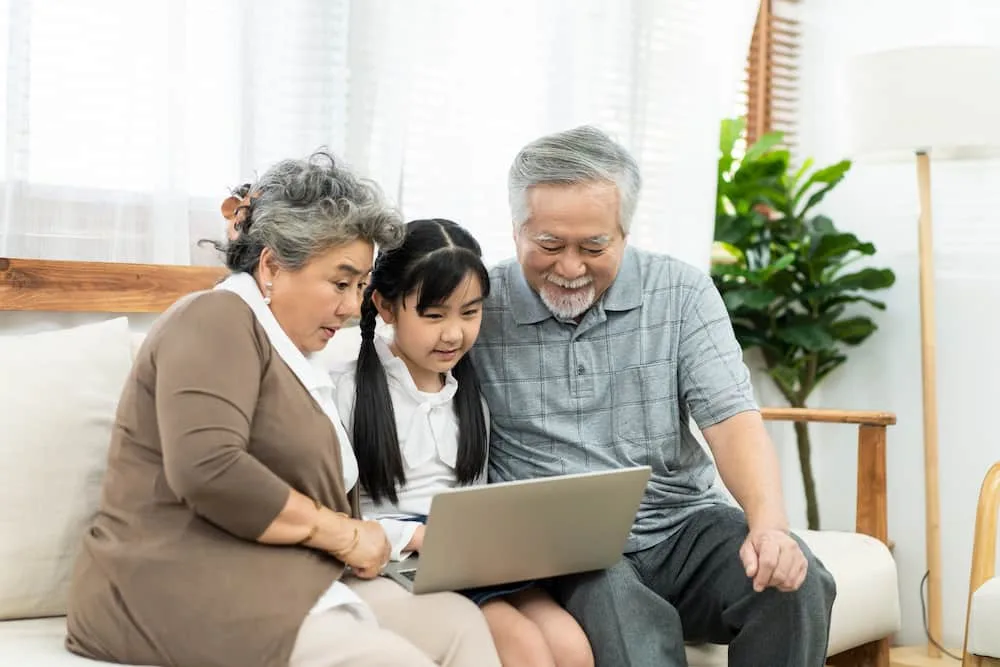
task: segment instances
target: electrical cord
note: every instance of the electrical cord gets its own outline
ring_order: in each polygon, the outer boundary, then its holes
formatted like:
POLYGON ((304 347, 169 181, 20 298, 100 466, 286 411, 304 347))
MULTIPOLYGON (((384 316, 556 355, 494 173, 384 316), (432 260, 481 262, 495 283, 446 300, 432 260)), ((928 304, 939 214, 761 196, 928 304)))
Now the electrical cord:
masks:
POLYGON ((950 652, 935 639, 931 634, 929 629, 925 598, 925 586, 929 577, 929 571, 926 571, 922 579, 920 585, 920 593, 921 613, 925 634, 929 642, 946 655, 954 660, 961 662, 963 658, 950 652))

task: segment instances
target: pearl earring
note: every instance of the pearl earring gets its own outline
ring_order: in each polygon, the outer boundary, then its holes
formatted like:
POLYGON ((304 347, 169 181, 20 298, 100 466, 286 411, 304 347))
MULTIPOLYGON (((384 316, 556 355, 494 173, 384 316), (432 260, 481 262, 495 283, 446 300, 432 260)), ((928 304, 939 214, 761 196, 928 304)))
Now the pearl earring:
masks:
POLYGON ((271 292, 273 285, 270 281, 265 284, 265 290, 264 303, 269 306, 271 302, 271 292))

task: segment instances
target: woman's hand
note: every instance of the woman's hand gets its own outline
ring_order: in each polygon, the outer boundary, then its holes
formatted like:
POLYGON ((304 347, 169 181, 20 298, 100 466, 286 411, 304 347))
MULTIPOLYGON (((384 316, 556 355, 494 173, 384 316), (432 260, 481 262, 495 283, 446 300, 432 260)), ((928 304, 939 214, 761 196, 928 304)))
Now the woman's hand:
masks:
POLYGON ((351 530, 356 528, 358 532, 358 538, 353 547, 331 552, 351 568, 357 576, 363 579, 371 579, 377 577, 389 562, 391 551, 391 546, 384 530, 377 521, 365 521, 349 519, 351 530))

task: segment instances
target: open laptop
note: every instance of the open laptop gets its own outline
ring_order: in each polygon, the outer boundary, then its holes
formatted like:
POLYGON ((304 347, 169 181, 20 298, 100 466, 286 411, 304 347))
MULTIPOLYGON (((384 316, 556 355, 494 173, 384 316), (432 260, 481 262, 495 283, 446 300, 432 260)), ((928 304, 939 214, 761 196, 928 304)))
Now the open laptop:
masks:
POLYGON ((619 560, 652 470, 648 465, 625 469, 558 476, 451 489, 437 494, 432 500, 422 550, 401 562, 390 562, 383 574, 414 593, 427 593, 495 585, 607 568, 619 560))

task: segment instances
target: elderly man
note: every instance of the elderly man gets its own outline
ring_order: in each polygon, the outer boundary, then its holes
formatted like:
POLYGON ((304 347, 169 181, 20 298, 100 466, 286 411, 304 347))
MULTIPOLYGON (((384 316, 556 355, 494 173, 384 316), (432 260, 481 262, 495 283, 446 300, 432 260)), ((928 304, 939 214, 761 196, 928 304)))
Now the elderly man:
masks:
POLYGON ((517 258, 495 266, 481 334, 473 353, 493 419, 490 478, 499 481, 645 465, 653 471, 621 561, 608 570, 564 577, 554 583, 556 595, 587 631, 599 667, 684 667, 684 641, 728 643, 731 667, 820 667, 824 664, 835 586, 831 576, 789 528, 783 505, 778 461, 754 400, 749 374, 718 291, 704 273, 673 258, 626 245, 641 182, 638 166, 626 150, 597 129, 582 127, 540 138, 520 150, 509 171, 509 191, 517 258), (715 457, 715 465, 688 427, 692 416, 715 457), (714 483, 716 469, 742 509, 732 506, 714 483))

